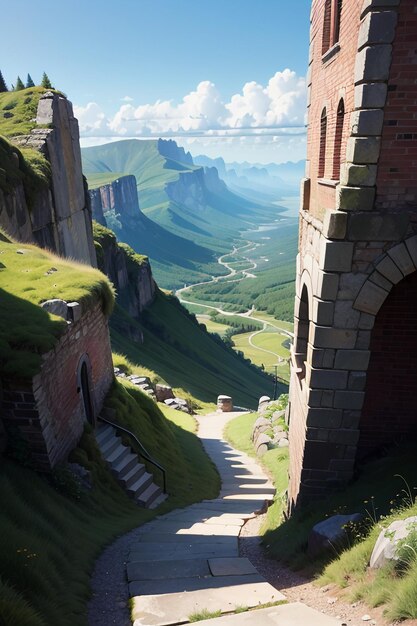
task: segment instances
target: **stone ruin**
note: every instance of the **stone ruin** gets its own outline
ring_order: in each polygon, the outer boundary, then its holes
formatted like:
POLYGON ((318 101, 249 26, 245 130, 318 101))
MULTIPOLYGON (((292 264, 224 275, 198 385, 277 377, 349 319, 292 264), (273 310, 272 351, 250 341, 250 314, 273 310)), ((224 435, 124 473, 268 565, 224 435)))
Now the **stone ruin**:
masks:
POLYGON ((153 384, 150 378, 146 376, 134 375, 126 375, 120 368, 116 367, 114 369, 115 376, 119 378, 124 378, 145 393, 156 402, 163 403, 169 407, 189 414, 193 414, 193 411, 188 401, 182 398, 176 397, 171 387, 167 385, 159 384, 153 384))
POLYGON ((273 410, 276 406, 276 401, 272 401, 268 396, 262 396, 259 401, 258 410, 258 417, 254 424, 252 434, 252 441, 258 456, 262 456, 270 447, 288 447, 289 443, 287 429, 285 425, 285 418, 286 410, 273 410))
POLYGON ((217 399, 217 411, 222 412, 229 412, 233 411, 233 402, 232 397, 225 395, 219 395, 217 399))

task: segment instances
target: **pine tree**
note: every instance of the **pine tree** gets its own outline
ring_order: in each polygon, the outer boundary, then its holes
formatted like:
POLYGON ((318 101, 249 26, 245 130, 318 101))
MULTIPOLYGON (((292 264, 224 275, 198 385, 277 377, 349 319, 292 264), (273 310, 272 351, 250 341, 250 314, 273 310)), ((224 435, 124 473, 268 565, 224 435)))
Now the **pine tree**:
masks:
POLYGON ((41 86, 46 89, 51 89, 52 87, 52 85, 49 78, 46 73, 47 72, 44 72, 42 77, 41 86))
POLYGON ((35 86, 34 82, 33 82, 32 78, 28 72, 26 84, 26 88, 30 88, 35 86))
POLYGON ((6 92, 8 91, 7 86, 2 75, 1 70, 0 72, 0 93, 2 92, 6 92))
POLYGON ((19 76, 18 75, 16 82, 15 91, 23 90, 25 88, 23 83, 19 76))

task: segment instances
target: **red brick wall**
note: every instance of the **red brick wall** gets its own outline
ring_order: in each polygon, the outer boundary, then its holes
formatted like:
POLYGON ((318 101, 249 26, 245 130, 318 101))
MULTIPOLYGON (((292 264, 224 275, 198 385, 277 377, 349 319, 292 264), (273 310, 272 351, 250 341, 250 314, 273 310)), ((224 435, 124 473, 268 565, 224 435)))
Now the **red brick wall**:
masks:
POLYGON ((376 204, 378 208, 404 208, 417 205, 417 6, 415 0, 401 0, 399 8, 399 16, 393 48, 393 53, 384 118, 384 122, 377 180, 377 197, 376 204))
POLYGON ((417 272, 414 272, 394 287, 376 317, 375 325, 371 337, 371 357, 368 370, 365 399, 360 425, 361 435, 359 445, 359 456, 376 447, 394 441, 396 437, 412 432, 417 432, 417 403, 416 399, 417 379, 417 272))
POLYGON ((22 435, 28 442, 32 458, 38 469, 47 470, 66 458, 70 451, 76 446, 83 431, 85 419, 82 396, 77 390, 78 384, 77 376, 80 359, 84 354, 88 355, 91 366, 92 383, 91 390, 96 409, 100 410, 105 396, 113 379, 113 369, 107 318, 103 315, 99 304, 84 313, 80 320, 69 325, 67 331, 60 339, 52 350, 44 355, 40 373, 33 378, 32 385, 5 380, 4 397, 2 412, 6 425, 18 427, 22 435))
POLYGON ((354 70, 358 39, 358 29, 362 0, 344 0, 341 15, 339 43, 341 49, 330 59, 323 63, 322 56, 322 48, 325 2, 321 0, 313 0, 312 15, 312 31, 313 61, 311 67, 312 74, 311 103, 309 108, 307 157, 310 162, 311 191, 310 210, 314 216, 322 218, 325 208, 334 208, 334 189, 324 188, 317 184, 317 175, 319 164, 320 138, 320 121, 322 110, 326 106, 327 114, 327 135, 326 158, 324 178, 331 179, 333 174, 333 161, 337 115, 337 110, 340 99, 343 95, 345 108, 345 120, 341 145, 341 162, 345 159, 346 144, 349 134, 349 123, 350 115, 354 107, 354 70))

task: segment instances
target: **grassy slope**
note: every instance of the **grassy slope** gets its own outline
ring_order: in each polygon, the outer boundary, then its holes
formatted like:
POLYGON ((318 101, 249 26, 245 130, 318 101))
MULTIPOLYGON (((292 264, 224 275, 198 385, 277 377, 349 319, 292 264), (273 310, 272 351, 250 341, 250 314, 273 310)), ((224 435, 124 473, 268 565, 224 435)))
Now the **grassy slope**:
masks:
POLYGON ((0 134, 10 137, 29 134, 32 129, 36 127, 35 121, 39 99, 41 95, 47 91, 41 87, 34 87, 15 92, 6 92, 0 93, 0 134))
POLYGON ((109 184, 113 182, 124 175, 123 173, 113 172, 102 172, 104 173, 92 174, 88 177, 88 183, 89 189, 94 189, 99 187, 105 185, 109 184))
POLYGON ((110 313, 114 299, 112 288, 105 276, 96 270, 83 264, 64 260, 51 253, 28 244, 14 243, 4 237, 0 242, 0 290, 2 304, 0 308, 0 373, 31 376, 38 370, 41 359, 40 354, 52 348, 57 339, 66 327, 66 322, 56 316, 52 316, 38 306, 41 302, 53 298, 61 298, 67 301, 77 301, 87 306, 94 301, 101 300, 103 309, 110 313), (55 271, 49 273, 52 267, 55 271))
POLYGON ((240 197, 226 189, 219 194, 206 191, 203 201, 205 208, 174 202, 167 196, 166 185, 178 180, 180 174, 187 177, 199 168, 165 158, 158 152, 158 141, 125 140, 101 146, 82 149, 83 169, 93 186, 97 175, 109 176, 111 172, 123 172, 137 177, 140 205, 144 214, 160 227, 157 233, 151 233, 151 224, 142 219, 135 228, 118 226, 116 233, 120 239, 150 256, 156 278, 162 287, 176 288, 186 283, 197 282, 215 274, 221 274, 223 270, 215 261, 215 255, 227 251, 240 230, 277 214, 277 208, 263 206, 240 197), (169 248, 172 257, 166 257, 169 248))
POLYGON ((258 262, 258 268, 250 271, 256 275, 256 279, 246 279, 240 282, 230 283, 224 280, 208 286, 203 285, 193 288, 188 294, 190 300, 196 300, 210 304, 214 301, 234 305, 244 310, 249 308, 253 305, 257 309, 262 309, 279 319, 293 321, 295 261, 298 237, 296 225, 284 223, 270 240, 262 241, 261 233, 253 237, 263 244, 249 256, 258 262), (270 260, 266 262, 262 261, 261 256, 266 256, 270 260))
MULTIPOLYGON (((65 474, 56 472, 52 480, 39 476, 30 469, 6 459, 1 460, 0 485, 0 499, 8 504, 0 510, 0 623, 9 626, 71 626, 87 626, 86 605, 91 571, 95 557, 112 538, 154 517, 157 512, 140 509, 133 504, 117 484, 103 463, 93 436, 87 432, 72 455, 72 460, 82 464, 91 471, 93 486, 91 491, 80 490, 74 481, 65 474)), ((195 420, 190 416, 165 409, 163 415, 157 405, 144 394, 128 383, 115 383, 107 403, 117 410, 117 421, 134 431, 167 469, 169 498, 158 513, 205 498, 215 497, 219 487, 218 475, 195 435, 195 420)))
POLYGON ((129 318, 122 308, 117 306, 111 320, 111 334, 113 346, 116 351, 125 354, 134 362, 156 372, 174 387, 185 389, 197 398, 205 402, 215 402, 217 395, 221 393, 232 395, 236 403, 244 406, 255 407, 260 396, 272 391, 273 382, 259 370, 251 367, 230 349, 203 330, 178 302, 176 298, 159 292, 154 302, 146 312, 146 319, 141 324, 129 318), (144 344, 139 344, 127 338, 126 329, 129 325, 141 329, 144 334, 144 344))

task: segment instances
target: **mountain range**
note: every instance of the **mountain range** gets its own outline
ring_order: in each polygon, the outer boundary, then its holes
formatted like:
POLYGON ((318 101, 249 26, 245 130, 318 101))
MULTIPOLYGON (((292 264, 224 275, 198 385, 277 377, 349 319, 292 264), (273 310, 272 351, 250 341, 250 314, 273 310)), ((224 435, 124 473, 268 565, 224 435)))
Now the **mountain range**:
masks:
POLYGON ((268 199, 258 200, 230 189, 220 177, 217 167, 213 165, 196 165, 190 154, 171 140, 137 140, 133 139, 82 149, 83 171, 87 178, 90 189, 112 184, 115 180, 131 174, 136 178, 139 202, 136 212, 127 211, 124 205, 116 206, 105 214, 106 224, 113 229, 118 238, 151 258, 155 276, 161 286, 172 289, 188 283, 204 281, 224 271, 216 261, 218 256, 229 251, 241 232, 278 217, 279 209, 268 199))

